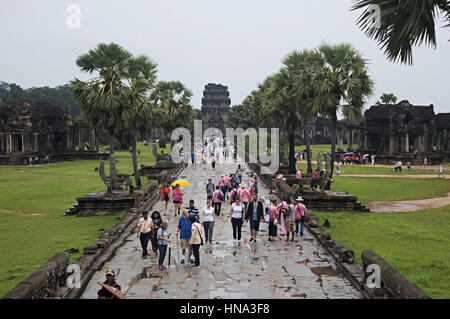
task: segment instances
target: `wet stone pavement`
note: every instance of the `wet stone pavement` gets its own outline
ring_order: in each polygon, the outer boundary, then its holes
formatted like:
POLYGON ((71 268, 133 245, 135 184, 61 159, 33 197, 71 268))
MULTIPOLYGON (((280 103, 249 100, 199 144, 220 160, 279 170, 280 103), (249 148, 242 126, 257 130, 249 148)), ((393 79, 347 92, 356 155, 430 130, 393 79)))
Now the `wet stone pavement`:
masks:
MULTIPOLYGON (((157 256, 152 253, 150 243, 149 256, 147 260, 141 260, 141 247, 135 233, 129 236, 110 261, 106 263, 101 271, 95 273, 82 296, 88 299, 97 298, 97 291, 101 288, 96 282, 105 280, 105 270, 111 267, 116 273, 116 279, 127 299, 189 298, 198 299, 227 298, 242 299, 295 298, 363 298, 362 294, 345 278, 337 272, 335 262, 306 229, 303 237, 296 236, 295 242, 285 242, 285 236, 278 236, 279 241, 267 242, 268 224, 262 222, 257 243, 249 243, 250 233, 248 221, 242 228, 242 239, 240 244, 233 244, 230 207, 229 203, 222 205, 222 214, 215 222, 212 245, 208 243, 200 248, 201 268, 192 270, 190 263, 182 264, 178 262, 176 240, 176 229, 179 217, 174 217, 173 204, 169 203, 168 215, 164 217, 162 202, 158 202, 150 211, 158 210, 169 224, 168 232, 172 234, 171 266, 163 271, 159 270, 157 256)), ((179 178, 190 180, 191 186, 183 187, 183 206, 187 206, 190 199, 195 199, 195 207, 203 208, 206 203, 206 193, 204 189, 208 178, 213 178, 213 183, 217 184, 219 178, 222 173, 235 172, 238 163, 217 164, 214 171, 210 166, 206 169, 201 166, 190 166, 180 173, 179 178)), ((260 180, 259 185, 260 198, 269 198, 268 189, 260 180)), ((242 180, 249 185, 249 169, 247 164, 240 162, 247 171, 242 180)), ((167 254, 165 262, 166 267, 168 261, 167 254)))

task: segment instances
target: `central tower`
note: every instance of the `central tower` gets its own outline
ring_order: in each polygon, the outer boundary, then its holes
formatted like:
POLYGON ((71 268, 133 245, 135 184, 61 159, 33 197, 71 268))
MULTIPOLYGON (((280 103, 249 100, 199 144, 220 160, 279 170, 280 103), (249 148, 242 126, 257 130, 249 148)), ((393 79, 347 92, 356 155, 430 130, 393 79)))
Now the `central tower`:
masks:
POLYGON ((209 83, 205 87, 203 93, 202 106, 201 110, 202 114, 202 122, 203 132, 207 129, 212 127, 220 129, 224 137, 226 133, 226 124, 229 114, 231 102, 229 95, 228 87, 220 84, 209 83))

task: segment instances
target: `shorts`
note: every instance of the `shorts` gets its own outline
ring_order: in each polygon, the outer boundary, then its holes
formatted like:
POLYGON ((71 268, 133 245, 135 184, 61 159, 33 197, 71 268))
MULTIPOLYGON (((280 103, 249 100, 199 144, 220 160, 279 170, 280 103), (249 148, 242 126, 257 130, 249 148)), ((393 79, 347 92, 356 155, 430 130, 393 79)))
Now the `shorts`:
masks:
POLYGON ((285 230, 288 232, 294 232, 295 230, 295 222, 291 221, 286 221, 285 224, 285 230))
POLYGON ((252 229, 256 231, 259 231, 260 221, 258 220, 250 220, 250 229, 252 229))
POLYGON ((177 204, 181 202, 179 201, 173 200, 173 203, 177 203, 177 204))
POLYGON ((190 249, 190 243, 189 245, 190 238, 184 238, 180 239, 180 245, 181 249, 190 249))

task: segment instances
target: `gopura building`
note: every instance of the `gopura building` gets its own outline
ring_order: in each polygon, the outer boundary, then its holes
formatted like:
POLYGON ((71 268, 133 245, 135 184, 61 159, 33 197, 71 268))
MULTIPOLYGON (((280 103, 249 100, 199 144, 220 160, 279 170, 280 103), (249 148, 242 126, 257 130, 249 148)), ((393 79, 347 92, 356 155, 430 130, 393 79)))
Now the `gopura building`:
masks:
POLYGON ((338 125, 337 134, 337 141, 338 149, 343 149, 344 137, 349 145, 353 145, 353 138, 356 130, 358 138, 354 140, 358 145, 358 151, 366 153, 373 153, 377 155, 377 159, 387 163, 397 159, 411 160, 417 164, 422 162, 424 157, 428 157, 429 163, 437 163, 443 161, 447 161, 450 156, 450 113, 443 113, 435 114, 433 105, 425 106, 412 105, 406 100, 394 105, 381 104, 372 106, 364 112, 364 119, 359 125, 347 124, 343 122, 338 125), (414 151, 418 154, 415 158, 411 155, 414 151))
POLYGON ((98 148, 95 133, 91 126, 87 124, 73 124, 70 109, 64 111, 59 107, 55 105, 47 103, 34 103, 30 101, 26 101, 22 106, 12 106, 0 105, 0 164, 24 164, 28 157, 39 157, 42 161, 46 155, 50 156, 52 161, 82 158, 103 158, 103 154, 96 152, 98 148))
POLYGON ((209 83, 204 87, 201 112, 202 116, 202 123, 203 131, 209 128, 217 128, 221 130, 223 135, 226 136, 226 129, 225 124, 227 121, 229 115, 231 102, 229 95, 228 87, 220 84, 209 83))

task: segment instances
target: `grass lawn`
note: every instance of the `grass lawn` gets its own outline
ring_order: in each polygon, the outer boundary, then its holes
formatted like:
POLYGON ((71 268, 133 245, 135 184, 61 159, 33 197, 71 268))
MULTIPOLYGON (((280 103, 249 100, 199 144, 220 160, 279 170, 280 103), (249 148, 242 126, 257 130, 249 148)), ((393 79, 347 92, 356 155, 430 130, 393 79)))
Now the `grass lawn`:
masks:
MULTIPOLYGON (((344 175, 437 175, 437 170, 424 169, 420 169, 412 168, 411 171, 408 171, 406 166, 403 166, 402 172, 392 173, 393 166, 391 167, 385 167, 366 165, 356 166, 358 165, 341 165, 341 174, 344 175)), ((298 162, 296 166, 298 170, 300 167, 304 173, 307 171, 307 162, 298 162)), ((313 170, 317 168, 317 161, 312 162, 312 166, 313 170)), ((335 176, 336 168, 336 164, 335 162, 334 174, 335 176)), ((325 170, 325 163, 323 163, 323 167, 325 170)))
MULTIPOLYGON (((60 216, 76 202, 76 198, 106 188, 94 168, 99 166, 99 161, 81 160, 76 161, 29 167, 25 166, 0 166, 0 297, 35 270, 56 253, 72 248, 80 249, 80 253, 72 256, 72 260, 77 259, 82 253, 84 247, 89 245, 97 239, 103 229, 111 228, 121 216, 89 217, 78 218, 60 216)), ((117 167, 120 173, 132 173, 132 167, 131 154, 127 151, 116 151, 117 167)), ((142 152, 138 157, 138 164, 155 163, 151 144, 145 146, 139 142, 138 147, 142 152)), ((106 162, 105 173, 109 176, 109 166, 106 162)), ((170 153, 170 144, 168 144, 165 153, 170 153)), ((143 183, 147 182, 144 177, 143 183)))
POLYGON ((375 251, 408 279, 420 287, 433 298, 450 298, 450 205, 440 208, 413 212, 397 213, 382 213, 360 214, 336 213, 320 213, 314 212, 320 219, 322 225, 326 217, 331 222, 331 228, 327 229, 335 240, 349 248, 354 250, 357 261, 361 264, 361 251, 368 249, 375 251))
POLYGON ((426 179, 402 178, 397 179, 389 178, 370 178, 348 177, 334 177, 335 181, 332 185, 332 189, 339 190, 343 190, 349 192, 349 194, 358 196, 358 200, 364 204, 374 201, 388 201, 411 200, 425 199, 429 198, 442 197, 446 196, 450 191, 450 180, 434 178, 426 179))

